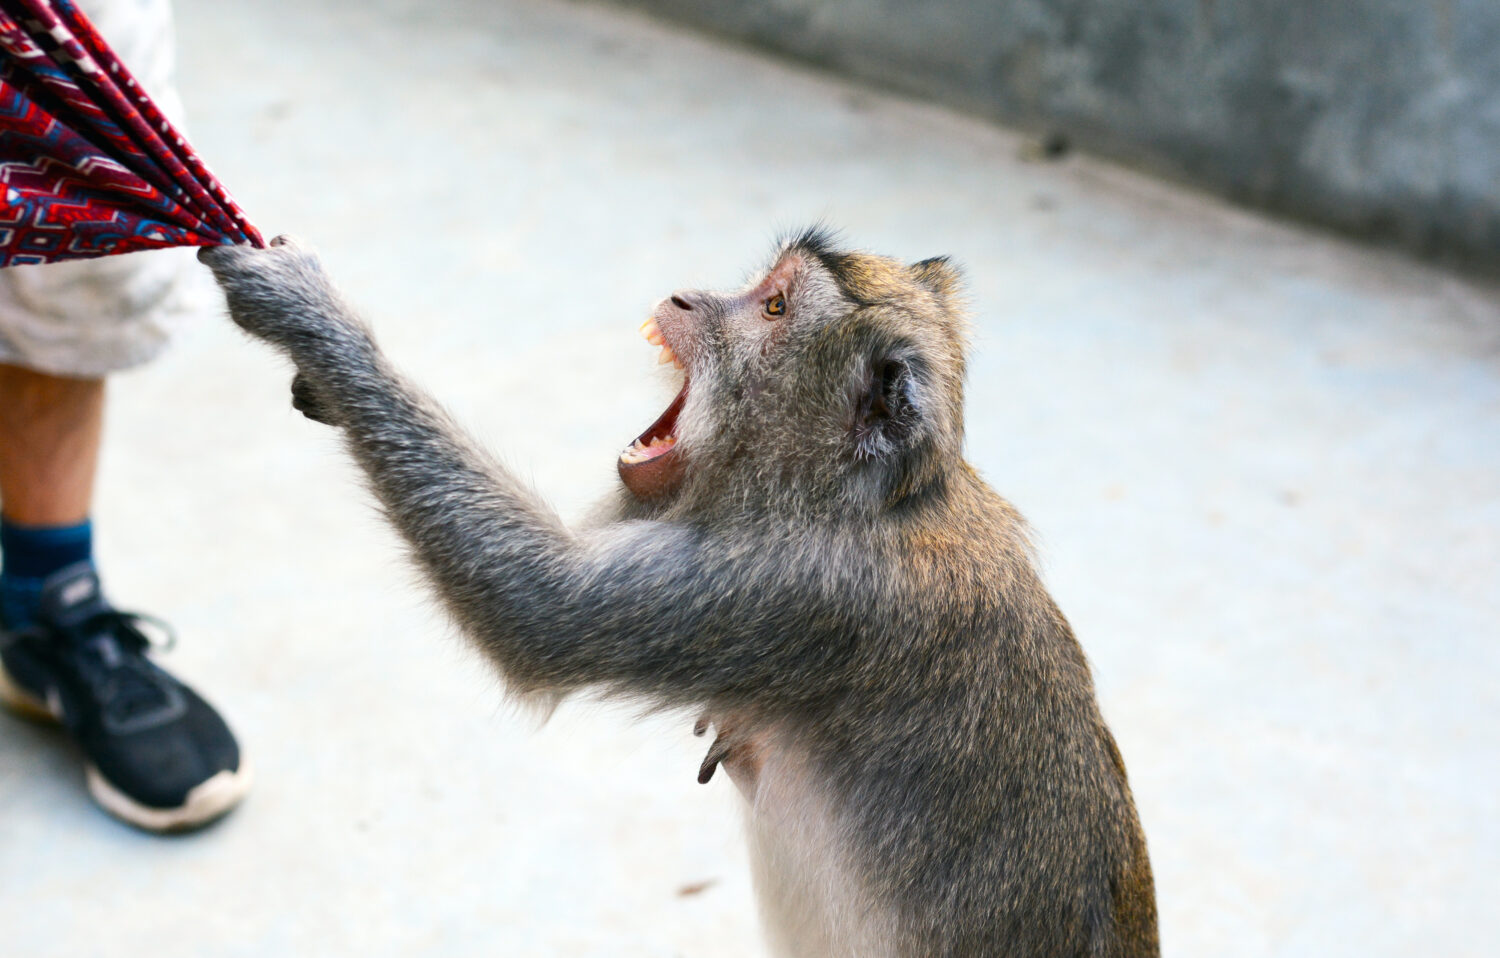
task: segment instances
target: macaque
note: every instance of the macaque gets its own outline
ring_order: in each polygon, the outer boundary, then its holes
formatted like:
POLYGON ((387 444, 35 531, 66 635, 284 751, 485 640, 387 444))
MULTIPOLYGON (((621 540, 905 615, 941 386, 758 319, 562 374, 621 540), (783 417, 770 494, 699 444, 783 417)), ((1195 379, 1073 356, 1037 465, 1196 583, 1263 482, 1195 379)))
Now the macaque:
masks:
POLYGON ((745 287, 727 292, 680 290, 659 302, 642 332, 681 370, 681 387, 664 412, 617 457, 619 487, 601 518, 571 529, 525 484, 471 441, 436 403, 397 372, 309 252, 294 243, 203 249, 238 326, 286 353, 295 365, 294 405, 338 430, 431 586, 464 633, 518 694, 556 698, 584 688, 698 716, 717 733, 699 778, 722 766, 743 796, 757 891, 771 947, 782 956, 966 956, 1140 958, 1159 954, 1152 872, 1121 756, 1101 716, 1082 649, 1037 575, 1023 518, 963 458, 966 321, 957 271, 944 257, 911 263, 842 248, 824 230, 789 237, 745 287))

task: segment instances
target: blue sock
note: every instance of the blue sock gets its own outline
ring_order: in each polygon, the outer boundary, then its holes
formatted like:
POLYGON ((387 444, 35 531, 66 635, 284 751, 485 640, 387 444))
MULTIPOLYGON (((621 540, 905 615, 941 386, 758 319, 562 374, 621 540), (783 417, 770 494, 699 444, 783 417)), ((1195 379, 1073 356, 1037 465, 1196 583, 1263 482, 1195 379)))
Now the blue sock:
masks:
POLYGON ((25 628, 35 617, 45 580, 54 573, 68 566, 92 559, 92 529, 89 521, 67 526, 27 526, 0 519, 0 624, 11 629, 25 628))

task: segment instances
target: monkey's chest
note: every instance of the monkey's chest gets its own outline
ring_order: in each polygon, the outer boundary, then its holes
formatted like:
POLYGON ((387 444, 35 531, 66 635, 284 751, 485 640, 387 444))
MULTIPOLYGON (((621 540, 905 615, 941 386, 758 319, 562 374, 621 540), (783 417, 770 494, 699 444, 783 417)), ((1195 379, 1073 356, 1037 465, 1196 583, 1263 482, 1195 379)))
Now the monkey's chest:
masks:
POLYGON ((753 729, 715 721, 719 735, 705 760, 705 767, 717 759, 744 797, 749 852, 755 885, 773 954, 786 958, 890 958, 895 927, 890 909, 872 898, 854 870, 849 837, 852 833, 815 763, 792 729, 760 727, 753 729))

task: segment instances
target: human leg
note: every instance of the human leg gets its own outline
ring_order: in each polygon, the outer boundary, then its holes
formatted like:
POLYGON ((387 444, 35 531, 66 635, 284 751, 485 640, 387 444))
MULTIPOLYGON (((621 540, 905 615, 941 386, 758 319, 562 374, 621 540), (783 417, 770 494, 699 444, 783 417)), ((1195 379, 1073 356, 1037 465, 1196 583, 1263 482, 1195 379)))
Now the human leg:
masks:
POLYGON ((0 627, 22 628, 32 621, 46 578, 60 569, 92 558, 91 528, 88 519, 102 431, 104 380, 61 377, 0 363, 0 627))
POLYGON ((80 523, 88 518, 102 430, 105 387, 102 378, 70 378, 43 373, 15 365, 0 364, 0 514, 8 521, 25 526, 62 526, 80 523))
POLYGON ((103 421, 104 381, 57 376, 0 363, 0 627, 0 700, 22 712, 61 720, 85 752, 89 792, 111 813, 142 828, 161 831, 192 828, 214 820, 236 804, 250 785, 250 774, 231 732, 211 706, 147 658, 150 643, 140 618, 114 609, 103 596, 93 564, 89 514, 103 421))

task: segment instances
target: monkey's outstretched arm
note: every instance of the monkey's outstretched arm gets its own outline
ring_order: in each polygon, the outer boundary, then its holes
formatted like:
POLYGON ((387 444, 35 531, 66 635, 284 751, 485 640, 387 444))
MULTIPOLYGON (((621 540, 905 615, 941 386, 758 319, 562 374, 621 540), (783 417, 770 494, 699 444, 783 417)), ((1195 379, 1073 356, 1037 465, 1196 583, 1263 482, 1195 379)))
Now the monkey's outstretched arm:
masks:
POLYGON ((810 543, 804 535, 766 533, 760 541, 723 537, 679 524, 635 520, 575 535, 516 477, 478 450, 438 406, 393 371, 364 326, 329 283, 313 255, 282 241, 265 250, 224 246, 199 252, 223 286, 234 322, 287 352, 298 366, 299 405, 341 428, 389 518, 407 538, 422 568, 465 632, 524 690, 561 691, 594 684, 679 705, 718 701, 791 706, 826 689, 809 675, 837 682, 860 604, 854 597, 874 580, 861 572, 867 558, 834 542, 810 543))

